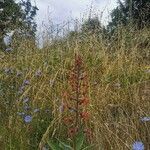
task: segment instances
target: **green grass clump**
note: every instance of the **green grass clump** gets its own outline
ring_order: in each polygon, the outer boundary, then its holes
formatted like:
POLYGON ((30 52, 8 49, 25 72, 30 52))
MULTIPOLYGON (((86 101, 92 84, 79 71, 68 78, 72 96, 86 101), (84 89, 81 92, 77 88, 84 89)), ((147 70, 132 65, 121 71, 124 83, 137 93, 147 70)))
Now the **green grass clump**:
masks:
POLYGON ((133 141, 142 141, 146 149, 150 149, 150 122, 140 120, 144 117, 150 117, 150 59, 150 44, 142 45, 149 37, 150 30, 147 27, 140 31, 132 30, 132 32, 123 27, 119 34, 113 35, 117 38, 108 39, 104 39, 93 34, 80 37, 71 38, 57 41, 53 44, 45 46, 41 50, 34 46, 31 41, 24 41, 19 46, 14 44, 14 50, 11 52, 6 52, 0 51, 0 137, 0 149, 7 150, 28 150, 41 149, 47 146, 48 140, 56 138, 64 142, 69 139, 65 128, 63 124, 63 118, 65 114, 60 111, 60 107, 62 103, 62 93, 68 88, 68 74, 74 61, 74 54, 77 53, 81 55, 84 62, 84 66, 87 74, 89 83, 88 94, 90 101, 88 108, 90 117, 86 125, 92 129, 92 139, 84 141, 84 145, 95 145, 91 149, 99 150, 100 149, 108 150, 112 149, 120 150, 131 149, 133 141), (28 114, 29 118, 25 118, 28 114))

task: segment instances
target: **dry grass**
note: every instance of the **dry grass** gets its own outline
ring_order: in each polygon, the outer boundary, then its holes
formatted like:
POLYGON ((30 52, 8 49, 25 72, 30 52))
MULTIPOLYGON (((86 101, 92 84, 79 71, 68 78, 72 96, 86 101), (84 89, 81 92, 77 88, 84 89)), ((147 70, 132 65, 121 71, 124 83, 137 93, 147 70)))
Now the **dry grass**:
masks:
POLYGON ((61 113, 59 110, 62 100, 62 93, 67 87, 67 74, 73 63, 74 55, 77 51, 82 56, 89 79, 89 87, 90 107, 89 105, 90 118, 89 127, 91 127, 93 131, 93 140, 90 142, 95 145, 95 150, 124 150, 131 149, 132 143, 137 140, 143 141, 146 150, 150 149, 150 122, 145 122, 141 121, 141 117, 150 117, 150 60, 150 46, 142 43, 149 39, 149 29, 146 28, 141 31, 127 30, 129 29, 121 28, 116 35, 117 40, 110 39, 109 42, 101 38, 97 39, 95 35, 90 35, 86 36, 81 40, 78 36, 73 40, 69 40, 62 42, 56 42, 55 45, 47 46, 40 50, 33 46, 32 42, 25 41, 18 47, 14 42, 14 51, 9 53, 0 51, 0 99, 0 141, 1 149, 22 150, 36 149, 45 145, 49 137, 57 137, 65 141, 66 139, 66 134, 62 126, 62 118, 61 113), (32 122, 28 123, 24 122, 23 117, 19 116, 16 112, 23 112, 33 117, 32 122), (24 110, 25 105, 22 100, 26 97, 29 97, 29 102, 27 102, 30 107, 26 110, 24 110), (24 87, 23 91, 19 91, 19 89, 22 85, 24 80, 28 80, 30 83, 24 87), (40 109, 39 112, 33 112, 36 108, 40 109))

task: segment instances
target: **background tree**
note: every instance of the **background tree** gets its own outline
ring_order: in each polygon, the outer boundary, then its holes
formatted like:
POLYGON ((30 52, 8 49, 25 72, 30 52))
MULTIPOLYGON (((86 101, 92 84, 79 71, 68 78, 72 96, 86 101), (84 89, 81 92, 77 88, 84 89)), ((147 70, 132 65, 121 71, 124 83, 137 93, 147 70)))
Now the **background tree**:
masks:
POLYGON ((23 0, 18 3, 17 3, 13 0, 6 0, 3 2, 4 1, 0 1, 0 38, 0 49, 4 49, 6 47, 3 41, 3 39, 6 35, 8 33, 12 31, 19 31, 20 34, 25 35, 35 36, 36 28, 36 24, 34 20, 34 18, 38 9, 36 6, 32 6, 30 0, 23 0))
POLYGON ((37 29, 37 25, 34 19, 34 18, 36 15, 36 13, 38 9, 36 6, 32 6, 31 1, 32 0, 22 0, 20 3, 23 13, 23 17, 22 19, 23 23, 23 27, 28 35, 35 36, 35 32, 37 31, 36 27, 37 29))
POLYGON ((143 28, 145 25, 149 25, 150 23, 150 1, 148 0, 124 0, 123 2, 120 0, 118 0, 118 7, 112 11, 111 16, 112 20, 109 24, 108 26, 109 30, 113 31, 118 25, 125 25, 125 26, 129 23, 136 23, 139 29, 143 28))
POLYGON ((98 17, 93 17, 95 18, 90 18, 83 23, 81 27, 81 33, 84 37, 84 33, 86 36, 87 34, 96 36, 98 39, 105 38, 107 37, 107 32, 106 27, 102 25, 98 17))
POLYGON ((6 46, 5 45, 3 41, 3 39, 6 34, 6 33, 10 32, 10 31, 15 29, 18 25, 19 21, 19 18, 23 17, 22 16, 21 7, 12 0, 7 0, 5 1, 0 1, 0 10, 1 8, 0 15, 0 49, 2 49, 6 46))
POLYGON ((93 33, 100 30, 101 28, 101 24, 98 18, 99 17, 93 17, 95 18, 90 18, 83 23, 81 29, 82 32, 87 32, 85 33, 89 32, 87 33, 93 33))

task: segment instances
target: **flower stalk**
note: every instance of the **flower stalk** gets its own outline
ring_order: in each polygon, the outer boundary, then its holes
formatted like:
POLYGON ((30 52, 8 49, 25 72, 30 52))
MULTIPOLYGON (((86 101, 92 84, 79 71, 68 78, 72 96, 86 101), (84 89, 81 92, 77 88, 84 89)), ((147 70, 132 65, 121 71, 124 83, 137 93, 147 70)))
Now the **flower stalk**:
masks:
POLYGON ((65 104, 67 112, 68 110, 68 115, 65 119, 64 117, 64 121, 66 124, 68 128, 69 125, 69 130, 68 132, 71 137, 75 136, 77 133, 78 132, 85 129, 85 123, 89 118, 89 113, 87 112, 87 108, 89 103, 88 92, 88 82, 87 75, 85 71, 84 65, 82 57, 78 54, 75 54, 75 60, 71 70, 69 71, 69 75, 68 82, 69 92, 64 92, 63 97, 63 101, 65 101, 66 105, 65 104))

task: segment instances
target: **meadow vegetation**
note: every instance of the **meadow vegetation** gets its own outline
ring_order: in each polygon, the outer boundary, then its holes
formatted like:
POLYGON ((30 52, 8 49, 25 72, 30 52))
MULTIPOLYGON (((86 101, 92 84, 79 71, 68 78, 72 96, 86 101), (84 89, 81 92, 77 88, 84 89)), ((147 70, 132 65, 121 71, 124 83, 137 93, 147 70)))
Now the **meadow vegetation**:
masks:
POLYGON ((118 6, 114 8, 110 14, 111 18, 107 26, 103 26, 98 16, 93 14, 92 6, 87 20, 83 18, 83 22, 80 23, 76 20, 73 26, 69 24, 55 26, 53 23, 49 22, 48 26, 40 37, 44 40, 41 42, 36 35, 37 27, 37 23, 35 17, 38 10, 37 6, 32 5, 31 0, 23 0, 19 1, 11 0, 0 1, 0 150, 98 150, 150 150, 150 25, 150 4, 148 0, 118 0, 118 6), (8 34, 12 34, 12 40, 7 43, 4 40, 8 34), (70 31, 71 30, 74 26, 74 30, 70 31))
POLYGON ((12 45, 13 51, 0 51, 0 149, 5 150, 27 150, 42 149, 40 150, 50 149, 51 142, 56 138, 56 144, 59 140, 61 149, 71 149, 70 146, 65 146, 64 142, 78 150, 74 143, 74 135, 80 130, 84 131, 82 136, 77 139, 84 143, 79 143, 79 149, 90 146, 84 149, 95 150, 123 150, 132 149, 132 144, 136 141, 142 141, 146 150, 150 149, 150 123, 149 119, 150 115, 150 46, 149 40, 150 30, 146 27, 140 30, 136 30, 136 27, 131 26, 121 27, 116 30, 111 38, 104 38, 102 33, 98 38, 96 33, 89 33, 72 35, 70 38, 66 38, 49 43, 45 43, 44 47, 40 49, 35 46, 35 43, 27 39, 19 42, 19 38, 14 39, 12 45), (80 74, 78 70, 82 70, 80 74))

